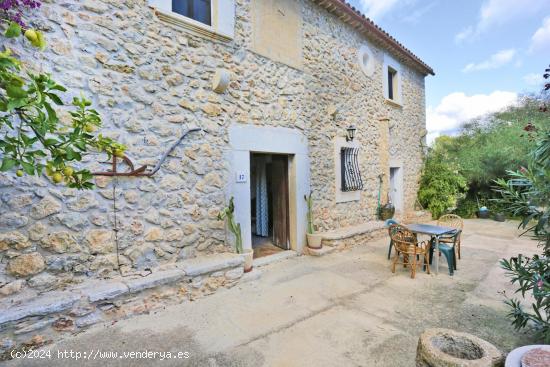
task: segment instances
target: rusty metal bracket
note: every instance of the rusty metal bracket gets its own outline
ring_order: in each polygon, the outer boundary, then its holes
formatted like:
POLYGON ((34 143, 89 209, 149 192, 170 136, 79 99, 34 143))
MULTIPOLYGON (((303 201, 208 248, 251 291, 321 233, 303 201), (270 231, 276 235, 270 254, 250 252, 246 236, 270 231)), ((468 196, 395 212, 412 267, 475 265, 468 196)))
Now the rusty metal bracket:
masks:
POLYGON ((111 171, 97 172, 93 172, 92 175, 97 176, 108 176, 112 177, 114 176, 137 177, 151 177, 157 172, 170 153, 179 145, 188 134, 195 131, 201 131, 201 128, 189 128, 182 135, 161 157, 159 161, 151 171, 147 171, 147 165, 144 165, 136 169, 130 158, 125 155, 121 157, 112 156, 111 167, 111 171), (118 171, 118 159, 120 159, 129 167, 129 171, 121 172, 118 171))

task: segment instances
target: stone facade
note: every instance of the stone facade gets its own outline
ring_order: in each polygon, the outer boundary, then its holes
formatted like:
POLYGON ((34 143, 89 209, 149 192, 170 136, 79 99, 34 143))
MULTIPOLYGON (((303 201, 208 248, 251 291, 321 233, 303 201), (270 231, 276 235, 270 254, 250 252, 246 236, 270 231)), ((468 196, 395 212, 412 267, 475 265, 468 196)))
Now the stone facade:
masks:
MULTIPOLYGON (((309 0, 300 0, 302 65, 297 69, 252 52, 252 0, 235 0, 235 37, 229 42, 205 38, 161 21, 145 0, 68 0, 63 2, 45 1, 35 25, 45 31, 49 46, 44 53, 22 46, 19 40, 1 40, 5 46, 13 49, 33 69, 52 73, 57 81, 69 88, 65 101, 82 92, 91 97, 104 122, 103 133, 127 145, 127 153, 137 165, 154 166, 164 151, 190 126, 200 126, 205 132, 191 134, 169 157, 158 173, 150 178, 96 178, 96 190, 82 192, 51 184, 46 177, 17 177, 11 174, 0 174, 0 294, 53 290, 91 278, 112 276, 120 263, 122 272, 136 271, 216 253, 233 252, 226 244, 224 224, 215 217, 228 200, 225 188, 233 178, 229 173, 228 127, 237 124, 288 128, 300 131, 308 139, 311 184, 314 200, 315 224, 319 230, 337 229, 375 219, 378 193, 378 175, 383 173, 386 191, 390 160, 402 162, 405 212, 413 211, 422 161, 422 141, 425 135, 424 74, 404 59, 401 66, 402 106, 387 103, 382 89, 384 46, 371 40, 309 0), (335 203, 333 139, 343 135, 349 124, 357 126, 356 140, 361 146, 360 165, 365 186, 358 201, 335 203), (366 43, 373 49, 375 61, 374 75, 366 77, 357 61, 357 50, 366 43), (212 90, 211 79, 219 68, 227 69, 232 77, 228 90, 220 95, 212 90)), ((107 169, 100 156, 89 156, 84 164, 94 172, 107 169)), ((62 121, 68 122, 68 113, 61 112, 62 121)))

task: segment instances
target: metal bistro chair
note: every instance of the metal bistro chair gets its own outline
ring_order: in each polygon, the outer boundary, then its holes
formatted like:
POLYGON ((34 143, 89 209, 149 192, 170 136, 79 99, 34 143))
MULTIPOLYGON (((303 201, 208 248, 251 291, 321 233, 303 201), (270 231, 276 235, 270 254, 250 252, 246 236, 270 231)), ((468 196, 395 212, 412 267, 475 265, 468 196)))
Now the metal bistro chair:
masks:
MULTIPOLYGON (((461 231, 459 230, 450 235, 445 238, 446 243, 440 242, 442 238, 439 239, 438 244, 439 250, 446 258, 449 270, 449 273, 452 277, 454 274, 454 270, 457 270, 456 250, 456 243, 457 239, 460 235, 461 231)), ((435 241, 433 237, 430 241, 430 265, 433 259, 435 247, 435 241)))
POLYGON ((430 245, 425 242, 418 243, 417 238, 414 233, 413 233, 405 227, 397 224, 392 224, 390 227, 391 239, 396 251, 392 265, 392 272, 395 273, 396 264, 402 264, 406 267, 409 266, 411 270, 411 278, 415 278, 416 272, 416 267, 421 264, 418 257, 423 257, 423 263, 426 268, 428 274, 430 273, 429 262, 429 257, 430 245), (399 262, 402 255, 403 261, 399 262))
POLYGON ((440 243, 451 244, 455 245, 458 255, 458 259, 461 259, 461 234, 463 230, 464 224, 463 220, 460 216, 453 214, 446 214, 439 218, 436 225, 454 228, 458 231, 450 235, 442 236, 439 240, 440 243))

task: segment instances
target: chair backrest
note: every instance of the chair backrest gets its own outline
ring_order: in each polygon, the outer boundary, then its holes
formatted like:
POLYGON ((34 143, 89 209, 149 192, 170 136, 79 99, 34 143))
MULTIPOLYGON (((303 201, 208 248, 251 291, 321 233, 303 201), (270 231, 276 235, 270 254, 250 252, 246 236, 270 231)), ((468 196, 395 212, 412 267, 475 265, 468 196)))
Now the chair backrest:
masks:
POLYGON ((438 225, 454 228, 462 231, 463 229, 463 220, 460 216, 453 214, 447 214, 440 217, 437 222, 438 225))
POLYGON ((405 227, 401 225, 397 224, 392 224, 389 228, 390 237, 394 246, 397 251, 402 252, 414 252, 417 244, 417 242, 415 234, 405 227))

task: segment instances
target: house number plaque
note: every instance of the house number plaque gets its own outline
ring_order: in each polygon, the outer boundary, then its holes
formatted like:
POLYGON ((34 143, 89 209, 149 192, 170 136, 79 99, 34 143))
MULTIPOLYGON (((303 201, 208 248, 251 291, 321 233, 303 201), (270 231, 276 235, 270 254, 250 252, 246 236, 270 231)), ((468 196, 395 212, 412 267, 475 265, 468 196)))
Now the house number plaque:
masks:
POLYGON ((243 183, 247 182, 247 174, 243 171, 238 171, 236 174, 236 182, 239 183, 243 183))

